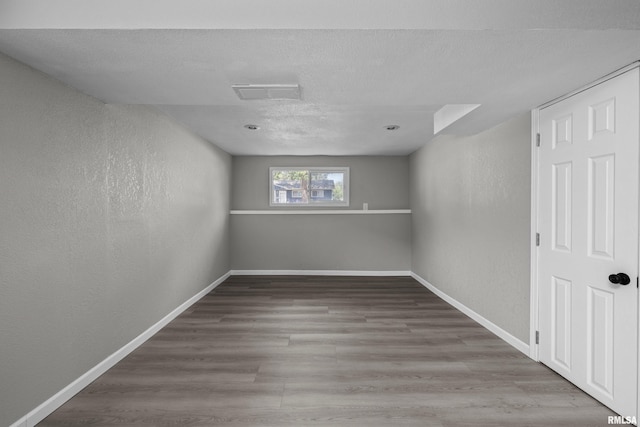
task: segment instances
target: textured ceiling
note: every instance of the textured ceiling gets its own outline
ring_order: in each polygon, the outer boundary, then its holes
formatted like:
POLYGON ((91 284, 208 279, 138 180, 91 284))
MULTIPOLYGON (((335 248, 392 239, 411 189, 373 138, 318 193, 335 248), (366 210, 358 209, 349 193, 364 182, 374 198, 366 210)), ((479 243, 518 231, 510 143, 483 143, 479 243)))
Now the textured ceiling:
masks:
MULTIPOLYGON (((602 28, 584 29, 594 18, 581 9, 582 18, 567 13, 568 28, 559 28, 557 14, 532 29, 523 14, 501 10, 483 11, 482 18, 501 28, 455 28, 455 19, 444 20, 448 28, 398 29, 380 28, 358 29, 299 29, 173 28, 165 22, 109 28, 63 29, 57 21, 28 24, 29 20, 16 12, 13 22, 0 17, 0 51, 108 103, 141 104, 154 106, 230 153, 238 155, 346 155, 409 154, 433 138, 433 113, 446 104, 482 104, 479 108, 441 132, 467 135, 486 129, 640 59, 640 33, 628 16, 640 9, 627 2, 620 2, 626 9, 601 17, 602 28), (230 85, 245 84, 293 83, 302 85, 303 100, 239 101, 230 85), (261 126, 257 132, 243 128, 248 123, 261 126), (391 133, 383 127, 392 124, 401 126, 391 133), (512 28, 521 19, 523 28, 512 28)), ((501 1, 473 0, 487 7, 505 4, 501 1)), ((592 10, 603 2, 580 0, 592 10)), ((462 6, 470 2, 426 2, 462 6)), ((407 27, 416 26, 413 17, 406 17, 407 27)))

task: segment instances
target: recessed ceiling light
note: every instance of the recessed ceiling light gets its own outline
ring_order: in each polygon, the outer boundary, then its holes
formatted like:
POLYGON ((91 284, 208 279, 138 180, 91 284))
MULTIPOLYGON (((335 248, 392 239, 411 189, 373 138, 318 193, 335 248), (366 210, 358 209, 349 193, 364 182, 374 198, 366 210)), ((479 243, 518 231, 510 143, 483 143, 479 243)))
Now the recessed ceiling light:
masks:
POLYGON ((398 125, 388 125, 384 127, 385 129, 390 131, 394 131, 400 128, 400 126, 398 125))
POLYGON ((257 130, 261 128, 257 125, 251 124, 246 124, 248 125, 244 125, 244 128, 251 130, 257 130))

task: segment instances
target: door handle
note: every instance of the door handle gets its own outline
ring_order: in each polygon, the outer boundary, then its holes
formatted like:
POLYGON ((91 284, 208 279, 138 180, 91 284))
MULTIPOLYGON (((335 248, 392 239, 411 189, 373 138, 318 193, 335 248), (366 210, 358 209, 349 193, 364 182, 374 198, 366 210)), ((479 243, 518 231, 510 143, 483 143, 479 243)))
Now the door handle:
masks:
POLYGON ((609 276, 609 281, 614 284, 627 285, 630 283, 630 278, 627 274, 623 273, 619 273, 617 274, 613 274, 609 276))

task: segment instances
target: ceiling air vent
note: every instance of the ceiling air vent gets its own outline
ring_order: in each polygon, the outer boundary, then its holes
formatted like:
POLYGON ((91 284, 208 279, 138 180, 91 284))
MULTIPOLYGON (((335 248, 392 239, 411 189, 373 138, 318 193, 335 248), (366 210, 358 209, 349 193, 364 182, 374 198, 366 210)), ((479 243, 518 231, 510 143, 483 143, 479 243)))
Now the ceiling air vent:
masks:
POLYGON ((280 100, 282 99, 301 100, 301 87, 297 84, 269 84, 265 85, 245 84, 235 84, 231 86, 241 100, 262 100, 266 99, 271 100, 280 100))

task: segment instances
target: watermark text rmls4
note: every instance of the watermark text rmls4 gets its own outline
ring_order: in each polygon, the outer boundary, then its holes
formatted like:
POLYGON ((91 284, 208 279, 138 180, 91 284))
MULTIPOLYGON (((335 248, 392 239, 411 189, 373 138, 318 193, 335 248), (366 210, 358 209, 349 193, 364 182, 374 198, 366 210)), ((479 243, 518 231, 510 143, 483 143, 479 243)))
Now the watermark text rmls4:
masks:
POLYGON ((608 416, 608 421, 607 419, 608 424, 613 425, 637 425, 637 420, 635 416, 608 416))

